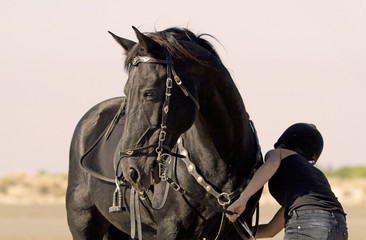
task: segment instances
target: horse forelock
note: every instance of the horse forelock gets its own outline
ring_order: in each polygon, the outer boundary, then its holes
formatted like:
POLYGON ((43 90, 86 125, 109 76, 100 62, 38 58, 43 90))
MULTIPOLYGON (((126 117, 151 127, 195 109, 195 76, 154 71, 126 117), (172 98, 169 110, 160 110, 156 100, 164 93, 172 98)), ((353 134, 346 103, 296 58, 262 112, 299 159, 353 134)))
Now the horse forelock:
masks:
MULTIPOLYGON (((155 32, 145 34, 151 38, 166 49, 173 57, 181 59, 186 58, 192 60, 197 63, 203 65, 207 66, 212 61, 207 61, 199 59, 201 55, 203 50, 215 57, 221 63, 220 57, 212 44, 207 40, 202 37, 204 36, 208 36, 216 40, 216 38, 209 34, 204 34, 196 35, 188 29, 184 28, 169 28, 163 31, 155 32), (193 47, 187 48, 188 45, 193 47)), ((127 54, 125 62, 125 66, 126 70, 130 69, 133 58, 137 56, 139 51, 141 48, 141 44, 136 44, 127 54)))

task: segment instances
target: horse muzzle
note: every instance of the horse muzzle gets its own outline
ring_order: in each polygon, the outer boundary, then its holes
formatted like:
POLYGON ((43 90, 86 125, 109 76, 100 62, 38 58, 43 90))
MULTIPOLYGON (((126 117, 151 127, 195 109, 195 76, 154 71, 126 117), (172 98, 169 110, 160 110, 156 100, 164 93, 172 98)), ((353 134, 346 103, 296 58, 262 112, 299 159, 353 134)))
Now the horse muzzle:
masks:
POLYGON ((149 186, 160 183, 161 179, 159 175, 159 165, 156 161, 156 157, 150 157, 144 158, 140 157, 136 157, 126 158, 122 164, 124 175, 126 180, 131 183, 131 185, 139 191, 145 191, 151 187, 149 186))

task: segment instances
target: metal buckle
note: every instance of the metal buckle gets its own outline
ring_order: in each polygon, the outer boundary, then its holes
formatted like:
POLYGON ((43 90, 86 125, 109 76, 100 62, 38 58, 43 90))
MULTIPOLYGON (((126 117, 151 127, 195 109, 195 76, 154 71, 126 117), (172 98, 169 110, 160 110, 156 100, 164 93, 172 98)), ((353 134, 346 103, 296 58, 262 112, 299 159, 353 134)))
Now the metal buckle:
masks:
POLYGON ((159 164, 158 162, 159 172, 159 178, 163 181, 167 181, 167 177, 166 168, 167 165, 165 163, 161 162, 159 164))
POLYGON ((132 63, 132 65, 136 66, 139 62, 139 58, 138 57, 134 57, 136 58, 133 58, 132 63))
POLYGON ((177 85, 181 85, 182 83, 181 78, 180 80, 179 76, 174 76, 174 79, 177 85))
POLYGON ((132 150, 128 150, 130 151, 126 151, 125 153, 130 156, 133 155, 134 151, 132 150))
POLYGON ((221 193, 217 199, 218 199, 218 203, 222 206, 225 206, 231 203, 230 195, 228 193, 224 192, 222 193, 221 193), (222 197, 227 201, 224 201, 220 198, 222 197))
POLYGON ((140 57, 140 60, 143 62, 147 62, 151 59, 149 57, 145 56, 144 57, 140 57))
POLYGON ((172 88, 172 79, 171 78, 167 78, 166 85, 166 86, 168 89, 172 88))
POLYGON ((166 132, 162 130, 159 135, 159 141, 163 142, 164 141, 165 141, 166 136, 166 132))
POLYGON ((181 187, 175 182, 174 181, 170 183, 170 186, 174 189, 172 190, 179 191, 180 191, 181 187))

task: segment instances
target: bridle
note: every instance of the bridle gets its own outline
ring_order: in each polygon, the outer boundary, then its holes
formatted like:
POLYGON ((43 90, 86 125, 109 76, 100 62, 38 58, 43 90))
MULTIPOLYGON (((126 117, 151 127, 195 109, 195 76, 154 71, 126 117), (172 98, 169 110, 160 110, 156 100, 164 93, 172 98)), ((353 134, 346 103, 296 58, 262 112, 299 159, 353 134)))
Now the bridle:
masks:
MULTIPOLYGON (((172 95, 171 91, 173 86, 173 80, 180 88, 186 97, 189 97, 196 106, 198 111, 200 108, 198 101, 185 86, 175 71, 172 58, 169 52, 165 48, 166 59, 164 60, 154 58, 147 56, 136 56, 132 61, 132 66, 137 66, 140 64, 148 64, 153 63, 162 64, 166 64, 167 68, 167 75, 165 93, 165 97, 162 109, 162 119, 157 144, 154 144, 127 150, 121 150, 120 153, 119 165, 124 157, 130 157, 147 149, 154 148, 157 155, 156 161, 157 161, 159 168, 159 178, 163 181, 167 181, 174 190, 181 193, 184 196, 192 197, 176 182, 169 177, 167 173, 170 162, 170 156, 182 158, 186 166, 188 171, 207 192, 216 198, 221 208, 217 210, 222 212, 221 224, 216 239, 218 239, 222 233, 224 220, 224 213, 233 214, 225 209, 244 189, 256 171, 258 163, 263 162, 263 158, 261 154, 258 137, 253 122, 249 121, 251 129, 255 135, 257 144, 256 165, 252 170, 250 177, 246 179, 236 190, 230 193, 223 192, 219 193, 210 185, 204 179, 197 171, 195 165, 189 160, 188 153, 181 143, 181 138, 178 142, 178 147, 182 152, 182 154, 174 153, 171 148, 164 143, 166 139, 167 131, 167 120, 170 106, 170 102, 172 95)), ((240 223, 247 234, 249 234, 250 239, 255 239, 251 231, 245 221, 241 220, 240 223)), ((237 222, 235 227, 242 238, 246 239, 245 234, 239 228, 237 222)), ((146 197, 146 193, 142 191, 140 198, 144 199, 146 197)), ((257 212, 257 220, 256 225, 258 225, 258 209, 257 212)), ((118 180, 116 180, 117 189, 118 187, 118 180)))
MULTIPOLYGON (((157 161, 159 168, 159 178, 164 181, 168 180, 167 179, 167 168, 169 164, 167 160, 169 156, 177 156, 177 154, 173 153, 170 147, 164 144, 166 139, 167 131, 167 122, 170 104, 170 102, 172 95, 171 91, 173 87, 173 80, 179 87, 186 97, 189 97, 193 102, 198 110, 201 108, 198 101, 185 86, 175 71, 172 58, 170 53, 164 48, 166 56, 165 60, 158 59, 147 56, 136 56, 132 61, 132 66, 137 66, 140 64, 151 64, 149 63, 165 64, 167 69, 167 77, 165 87, 165 97, 162 109, 162 119, 158 137, 158 141, 157 144, 149 145, 141 147, 131 149, 127 150, 121 150, 120 155, 120 160, 125 157, 129 157, 133 156, 138 153, 143 151, 154 147, 157 154, 157 161)), ((184 156, 178 155, 182 158, 184 156)))

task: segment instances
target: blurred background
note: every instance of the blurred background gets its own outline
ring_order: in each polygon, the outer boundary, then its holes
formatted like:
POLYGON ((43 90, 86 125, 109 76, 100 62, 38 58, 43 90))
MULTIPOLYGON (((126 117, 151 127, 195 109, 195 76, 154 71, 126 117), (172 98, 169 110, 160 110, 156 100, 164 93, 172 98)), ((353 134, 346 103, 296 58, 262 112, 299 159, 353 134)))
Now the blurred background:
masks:
MULTIPOLYGON (((43 0, 17 1, 1 0, 0 5, 0 78, 1 133, 0 189, 0 239, 11 239, 2 234, 10 231, 15 212, 19 214, 14 221, 21 219, 32 229, 28 216, 40 216, 40 222, 32 222, 37 226, 45 224, 42 219, 51 224, 54 216, 58 216, 53 225, 48 227, 53 234, 41 239, 70 239, 63 208, 68 166, 68 154, 70 142, 76 124, 86 111, 103 100, 121 95, 127 76, 123 68, 124 55, 122 50, 106 31, 111 31, 120 36, 137 41, 131 26, 135 26, 143 32, 159 31, 169 27, 185 27, 197 34, 206 33, 213 35, 218 41, 210 39, 237 84, 249 113, 257 128, 263 152, 269 150, 282 132, 290 125, 296 122, 313 122, 323 134, 325 145, 318 167, 326 172, 335 191, 351 212, 355 212, 353 227, 358 224, 356 213, 365 208, 365 165, 362 150, 366 145, 365 135, 366 99, 366 3, 361 0, 287 1, 232 1, 220 2, 187 0, 182 3, 162 0, 138 2, 82 0, 78 1, 47 1, 43 0)), ((274 206, 269 197, 268 202, 267 206, 274 206)), ((354 234, 352 239, 357 239, 358 235, 354 234)))

